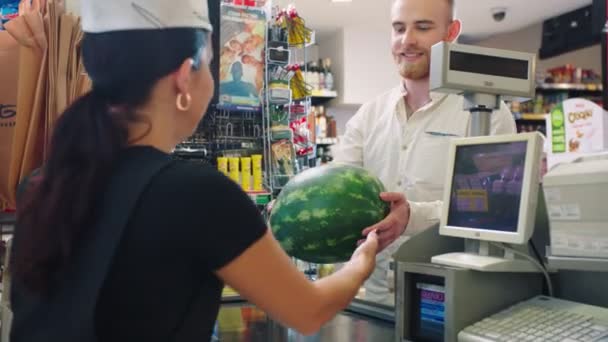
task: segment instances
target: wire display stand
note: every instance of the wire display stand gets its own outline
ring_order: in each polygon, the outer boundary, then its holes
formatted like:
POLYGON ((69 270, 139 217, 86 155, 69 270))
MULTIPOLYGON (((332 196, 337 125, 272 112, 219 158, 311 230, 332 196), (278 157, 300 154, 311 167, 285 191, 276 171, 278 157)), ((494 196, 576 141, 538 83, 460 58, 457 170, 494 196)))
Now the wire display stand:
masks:
POLYGON ((266 59, 264 104, 266 136, 264 142, 265 154, 271 157, 266 159, 265 167, 268 171, 270 188, 275 195, 279 193, 289 180, 303 169, 308 167, 309 156, 314 150, 310 145, 310 135, 307 131, 307 118, 311 110, 311 88, 302 77, 306 72, 306 48, 314 43, 314 32, 308 37, 301 36, 301 40, 290 37, 292 29, 281 27, 277 23, 281 15, 285 16, 287 12, 273 7, 266 40, 266 59), (297 53, 293 53, 295 49, 303 49, 304 61, 295 61, 297 53), (305 67, 300 69, 300 63, 305 67))
MULTIPOLYGON (((270 158, 265 145, 266 138, 268 134, 266 121, 267 115, 266 106, 261 105, 259 110, 252 109, 250 110, 239 107, 229 108, 222 106, 220 101, 212 106, 200 124, 195 134, 177 146, 173 154, 175 158, 186 159, 210 165, 221 170, 219 159, 249 157, 255 155, 262 155, 262 190, 245 189, 256 203, 261 206, 271 200, 271 192, 272 186, 269 180, 268 168, 264 166, 270 158)), ((232 2, 222 1, 220 8, 229 10, 252 10, 256 13, 265 13, 265 30, 268 26, 268 19, 270 15, 271 1, 256 1, 254 6, 236 5, 232 2)), ((264 95, 268 84, 264 83, 259 95, 259 102, 263 103, 264 95)), ((239 165, 239 170, 242 178, 243 165, 239 165)), ((222 15, 220 29, 224 29, 222 15)), ((229 34, 235 33, 228 29, 229 34)), ((218 86, 222 85, 220 80, 218 86)))
MULTIPOLYGON (((263 155, 263 195, 267 197, 260 203, 266 203, 276 196, 290 179, 302 170, 308 168, 309 160, 314 157, 315 150, 307 126, 307 120, 312 107, 311 88, 303 77, 307 72, 307 48, 314 43, 314 31, 307 31, 308 35, 296 38, 290 37, 294 27, 280 28, 277 24, 277 17, 282 14, 277 7, 272 7, 272 1, 257 1, 255 9, 266 12, 265 37, 263 59, 263 85, 259 95, 261 106, 261 111, 226 109, 218 104, 214 104, 205 117, 196 133, 177 147, 173 154, 175 158, 192 160, 219 168, 218 158, 228 158, 259 154, 263 155), (301 88, 294 88, 294 79, 298 82, 301 88), (304 61, 296 60, 298 55, 303 55, 304 61)), ((249 8, 224 1, 221 5, 236 8, 249 8)))

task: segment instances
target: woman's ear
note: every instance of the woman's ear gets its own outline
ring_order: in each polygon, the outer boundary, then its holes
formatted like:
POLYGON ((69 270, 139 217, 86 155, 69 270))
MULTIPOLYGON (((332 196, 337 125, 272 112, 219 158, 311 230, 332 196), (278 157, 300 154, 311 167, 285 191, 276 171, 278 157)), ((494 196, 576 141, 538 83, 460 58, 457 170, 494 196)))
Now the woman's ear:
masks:
POLYGON ((184 94, 188 94, 190 90, 190 83, 192 72, 193 63, 193 59, 189 58, 184 61, 176 72, 175 77, 176 87, 179 93, 184 94))

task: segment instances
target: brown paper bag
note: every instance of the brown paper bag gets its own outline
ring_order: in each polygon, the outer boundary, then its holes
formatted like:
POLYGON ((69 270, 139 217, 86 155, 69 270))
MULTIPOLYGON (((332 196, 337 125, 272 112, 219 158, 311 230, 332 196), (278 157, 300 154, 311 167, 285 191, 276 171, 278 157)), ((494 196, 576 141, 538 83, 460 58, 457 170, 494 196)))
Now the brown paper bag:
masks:
POLYGON ((32 151, 39 144, 30 141, 38 141, 40 136, 39 127, 39 122, 32 123, 32 116, 36 110, 40 111, 42 107, 40 104, 41 100, 36 95, 41 85, 46 85, 44 73, 41 76, 42 63, 45 52, 47 46, 40 46, 45 40, 44 26, 42 22, 42 16, 39 10, 26 6, 20 16, 10 21, 5 25, 6 29, 20 45, 19 75, 17 105, 19 112, 16 119, 13 142, 8 184, 9 188, 8 199, 9 203, 15 203, 15 191, 20 180, 41 164, 41 152, 32 151))
MULTIPOLYGON (((16 121, 17 109, 17 87, 19 71, 19 45, 15 39, 6 31, 0 31, 0 75, 2 75, 0 86, 0 202, 4 201, 8 202, 10 190, 9 185, 9 175, 12 152, 13 139, 16 121)), ((14 202, 9 203, 14 207, 14 202)))
POLYGON ((17 100, 19 114, 15 119, 8 171, 5 195, 12 204, 15 200, 15 191, 19 181, 41 166, 47 154, 53 126, 60 113, 76 98, 90 89, 91 83, 82 66, 80 51, 80 45, 83 34, 80 27, 80 19, 70 14, 65 14, 65 2, 61 0, 22 0, 19 8, 20 16, 7 24, 6 29, 19 45, 20 59, 16 69, 19 73, 17 100))

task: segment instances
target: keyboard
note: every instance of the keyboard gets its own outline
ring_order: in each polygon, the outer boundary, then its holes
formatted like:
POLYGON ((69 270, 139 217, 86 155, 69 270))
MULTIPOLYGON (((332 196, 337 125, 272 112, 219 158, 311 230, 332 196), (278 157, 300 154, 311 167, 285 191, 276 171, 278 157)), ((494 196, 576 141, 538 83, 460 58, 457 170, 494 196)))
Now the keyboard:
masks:
POLYGON ((538 296, 515 305, 476 323, 466 328, 458 334, 458 342, 518 341, 571 342, 587 341, 598 342, 608 342, 608 309, 589 305, 542 296, 538 296))

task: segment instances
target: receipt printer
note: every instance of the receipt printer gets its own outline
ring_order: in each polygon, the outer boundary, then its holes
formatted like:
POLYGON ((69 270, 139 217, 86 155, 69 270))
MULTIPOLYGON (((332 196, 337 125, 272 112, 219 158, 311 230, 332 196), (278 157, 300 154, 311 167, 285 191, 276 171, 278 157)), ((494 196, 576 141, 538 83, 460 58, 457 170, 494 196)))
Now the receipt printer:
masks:
POLYGON ((558 164, 547 173, 543 180, 543 186, 550 227, 551 252, 552 256, 603 259, 608 259, 608 207, 606 203, 606 196, 608 192, 608 153, 602 153, 581 158, 569 163, 558 164))

